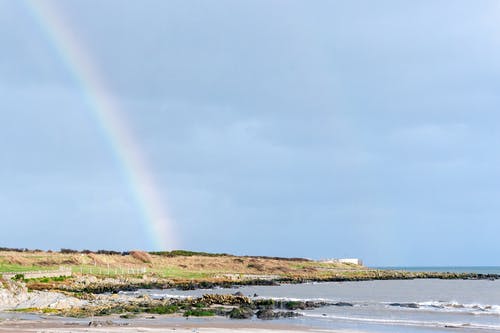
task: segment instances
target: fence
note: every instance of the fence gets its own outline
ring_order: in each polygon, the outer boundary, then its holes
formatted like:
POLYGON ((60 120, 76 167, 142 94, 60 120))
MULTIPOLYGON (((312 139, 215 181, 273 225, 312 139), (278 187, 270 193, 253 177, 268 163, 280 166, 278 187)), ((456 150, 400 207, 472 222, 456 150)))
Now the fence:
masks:
POLYGON ((139 275, 147 273, 147 267, 102 267, 96 266, 64 267, 62 266, 57 270, 24 271, 8 272, 0 274, 3 278, 10 279, 14 278, 17 275, 23 275, 25 279, 37 278, 58 277, 64 276, 67 277, 72 276, 72 272, 83 274, 98 275, 139 275))
POLYGON ((78 272, 81 274, 100 275, 138 275, 147 273, 147 268, 145 267, 114 267, 106 266, 108 267, 92 266, 80 266, 79 268, 75 267, 73 271, 78 272))

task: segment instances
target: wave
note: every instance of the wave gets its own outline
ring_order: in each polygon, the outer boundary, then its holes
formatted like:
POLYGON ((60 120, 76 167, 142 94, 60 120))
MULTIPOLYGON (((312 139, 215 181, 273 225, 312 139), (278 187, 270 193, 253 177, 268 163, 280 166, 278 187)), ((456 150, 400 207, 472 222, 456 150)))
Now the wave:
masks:
POLYGON ((311 301, 328 303, 332 306, 341 306, 364 307, 376 306, 393 307, 398 307, 407 310, 424 311, 428 311, 432 312, 439 311, 451 313, 454 312, 463 314, 480 315, 500 315, 500 305, 495 304, 465 303, 461 303, 450 301, 437 301, 415 302, 387 302, 359 301, 354 302, 348 301, 343 301, 338 299, 320 298, 304 298, 282 297, 260 296, 255 299, 272 299, 284 301, 311 301))
POLYGON ((441 301, 426 301, 428 302, 404 303, 385 303, 389 306, 412 309, 417 309, 431 311, 438 311, 460 313, 476 315, 481 315, 485 314, 492 315, 500 315, 500 305, 493 305, 474 303, 469 303, 471 304, 464 303, 441 301))
POLYGON ((175 294, 163 293, 146 293, 138 291, 120 291, 119 294, 124 295, 130 296, 149 295, 151 298, 156 299, 183 299, 192 298, 193 296, 175 294))
POLYGON ((343 316, 327 314, 318 315, 305 312, 300 313, 305 317, 321 319, 341 320, 353 322, 359 322, 376 324, 419 327, 438 328, 461 328, 474 329, 491 330, 500 331, 500 325, 472 323, 443 322, 433 321, 408 320, 406 319, 387 319, 373 318, 349 316, 343 316))
POLYGON ((180 295, 175 294, 157 293, 153 293, 149 295, 154 299, 185 299, 192 298, 192 296, 180 295))
MULTIPOLYGON (((414 302, 385 302, 363 301, 347 301, 339 299, 323 298, 311 298, 289 297, 278 297, 266 295, 261 295, 251 298, 256 299, 272 299, 282 301, 296 301, 305 302, 309 301, 329 303, 332 306, 341 306, 364 307, 378 306, 399 308, 410 311, 421 311, 457 313, 476 315, 500 315, 500 305, 496 304, 465 303, 461 303, 450 301, 436 301, 414 302)), ((157 292, 159 293, 148 293, 154 299, 167 298, 184 299, 195 296, 191 295, 182 295, 171 293, 157 292)), ((139 292, 122 292, 129 294, 136 294, 139 292)))

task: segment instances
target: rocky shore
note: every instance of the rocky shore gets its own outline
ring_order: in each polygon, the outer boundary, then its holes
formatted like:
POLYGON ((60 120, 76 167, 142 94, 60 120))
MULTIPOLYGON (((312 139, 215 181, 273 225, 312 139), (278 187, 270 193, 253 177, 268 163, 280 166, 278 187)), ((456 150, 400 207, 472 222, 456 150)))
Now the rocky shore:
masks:
POLYGON ((24 283, 8 280, 3 280, 0 289, 0 310, 24 309, 31 308, 40 308, 63 309, 71 307, 79 307, 85 305, 86 301, 77 298, 67 294, 51 291, 29 291, 24 283))
POLYGON ((84 317, 116 315, 126 319, 146 314, 151 316, 162 315, 179 315, 187 317, 221 316, 233 319, 246 319, 255 317, 261 319, 272 319, 299 316, 299 311, 325 306, 353 306, 348 303, 298 302, 268 299, 250 298, 240 294, 230 295, 205 295, 201 297, 181 299, 176 298, 162 299, 153 299, 145 295, 141 296, 119 293, 121 291, 135 291, 139 289, 168 289, 175 288, 183 290, 202 289, 220 287, 232 287, 242 285, 271 285, 313 282, 426 279, 498 279, 499 275, 487 274, 415 272, 372 270, 361 270, 352 272, 342 272, 336 275, 299 277, 281 277, 270 279, 249 279, 236 281, 232 280, 214 279, 183 281, 173 280, 145 275, 141 277, 99 277, 91 275, 79 275, 67 278, 41 279, 0 279, 0 310, 31 312, 71 317, 84 317))
POLYGON ((264 285, 294 284, 314 282, 338 282, 384 280, 407 280, 411 279, 480 280, 493 280, 500 279, 500 275, 495 274, 429 272, 417 272, 374 270, 365 270, 367 271, 343 272, 335 275, 321 276, 296 277, 290 276, 267 279, 226 280, 213 278, 198 280, 184 281, 174 280, 152 276, 132 277, 100 277, 89 275, 81 275, 61 282, 55 281, 41 282, 37 279, 25 281, 30 290, 48 291, 46 290, 78 294, 91 294, 114 293, 122 291, 135 291, 141 289, 169 289, 188 290, 222 288, 229 288, 237 286, 264 285))
POLYGON ((251 299, 238 293, 231 295, 210 294, 195 298, 180 299, 176 298, 160 299, 153 299, 146 295, 134 296, 119 294, 79 295, 86 299, 80 299, 62 293, 41 291, 29 292, 21 283, 10 283, 11 287, 0 289, 0 309, 18 312, 26 312, 77 318, 84 318, 117 315, 124 319, 131 319, 144 314, 153 315, 181 315, 187 317, 196 317, 219 316, 235 319, 249 319, 254 317, 265 320, 301 316, 296 310, 305 310, 330 305, 324 302, 301 302, 266 299, 251 299))

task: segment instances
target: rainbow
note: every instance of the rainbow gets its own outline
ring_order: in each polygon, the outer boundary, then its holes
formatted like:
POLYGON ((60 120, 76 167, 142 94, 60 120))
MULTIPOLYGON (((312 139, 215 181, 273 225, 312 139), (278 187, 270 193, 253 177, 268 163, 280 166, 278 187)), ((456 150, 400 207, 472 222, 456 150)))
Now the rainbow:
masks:
POLYGON ((119 102, 108 87, 105 79, 92 59, 90 50, 86 47, 73 31, 71 25, 66 22, 64 14, 50 1, 30 0, 25 2, 27 8, 45 33, 57 51, 59 56, 80 86, 82 93, 100 128, 107 138, 123 170, 132 191, 140 208, 144 215, 144 223, 151 238, 155 249, 160 250, 173 249, 177 247, 173 231, 173 224, 165 208, 165 201, 157 187, 153 175, 139 144, 132 132, 121 109, 119 102))

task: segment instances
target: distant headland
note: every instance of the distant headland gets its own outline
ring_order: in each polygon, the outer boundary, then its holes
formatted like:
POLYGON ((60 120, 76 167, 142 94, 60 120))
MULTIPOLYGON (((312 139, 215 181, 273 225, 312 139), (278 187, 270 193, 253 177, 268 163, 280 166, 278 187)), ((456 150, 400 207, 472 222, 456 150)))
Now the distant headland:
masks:
POLYGON ((363 266, 360 259, 331 259, 318 261, 304 258, 288 258, 257 256, 239 256, 221 253, 210 253, 181 250, 158 252, 134 250, 123 252, 104 250, 99 251, 62 249, 56 252, 24 249, 0 248, 0 309, 13 309, 17 311, 36 312, 77 317, 94 315, 123 314, 140 312, 165 314, 174 313, 190 316, 220 315, 238 318, 256 315, 256 311, 267 310, 261 315, 269 319, 294 315, 293 309, 325 306, 319 302, 299 304, 279 302, 275 300, 250 299, 241 295, 204 296, 198 299, 178 300, 133 299, 113 296, 120 292, 144 289, 172 289, 188 290, 249 285, 274 285, 313 282, 424 279, 498 279, 499 275, 485 274, 435 272, 416 272, 374 269, 363 266), (277 308, 291 312, 273 312, 277 308))

